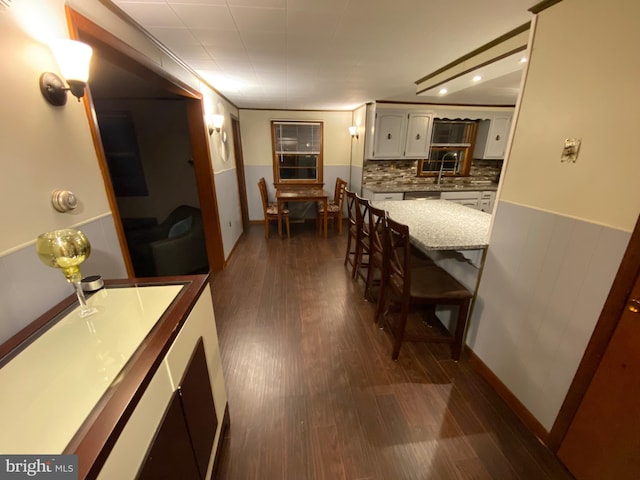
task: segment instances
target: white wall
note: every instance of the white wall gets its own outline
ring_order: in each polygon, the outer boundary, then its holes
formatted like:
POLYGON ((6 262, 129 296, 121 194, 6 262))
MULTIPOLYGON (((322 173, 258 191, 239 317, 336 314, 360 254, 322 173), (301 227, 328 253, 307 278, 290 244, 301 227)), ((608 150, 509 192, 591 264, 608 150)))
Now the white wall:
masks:
POLYGON ((538 14, 528 72, 505 171, 500 199, 495 215, 488 255, 479 289, 477 306, 471 318, 477 333, 466 340, 474 351, 547 430, 551 429, 595 325, 640 210, 640 192, 635 185, 640 169, 633 145, 640 105, 636 80, 640 72, 640 60, 636 51, 640 36, 637 21, 640 16, 640 3, 623 0, 564 0, 538 14), (564 138, 582 138, 581 154, 575 164, 559 162, 564 138))
MULTIPOLYGON (((3 114, 0 120, 0 162, 3 173, 0 177, 0 216, 3 220, 3 234, 0 239, 0 343, 72 292, 60 273, 38 263, 34 247, 36 236, 44 231, 75 226, 85 231, 93 245, 92 257, 86 262, 83 273, 99 273, 107 278, 124 277, 126 273, 93 144, 83 103, 77 103, 72 96, 64 107, 52 107, 43 98, 38 87, 39 76, 44 71, 59 71, 47 44, 49 39, 69 36, 64 7, 66 3, 145 55, 153 62, 194 88, 204 92, 204 110, 226 114, 226 129, 230 124, 229 114, 236 113, 236 109, 161 51, 140 32, 109 11, 99 0, 21 0, 0 11, 0 64, 12 66, 3 70, 3 114), (78 196, 79 207, 71 213, 62 214, 52 209, 49 198, 51 190, 59 188, 70 189, 78 196)), ((224 169, 223 165, 234 165, 234 160, 225 163, 213 137, 210 141, 213 171, 224 169)), ((232 213, 220 212, 221 217, 234 217, 235 204, 223 205, 232 213)), ((240 234, 234 231, 228 241, 232 245, 240 234)), ((225 253, 230 252, 225 241, 225 253)))
POLYGON ((325 189, 332 195, 337 175, 344 179, 349 179, 350 167, 351 139, 348 128, 352 123, 352 111, 301 111, 257 110, 241 109, 240 114, 240 119, 242 142, 250 220, 263 220, 263 214, 261 201, 257 185, 259 178, 265 177, 270 195, 270 199, 274 201, 272 144, 271 135, 271 120, 307 120, 322 121, 324 138, 323 149, 324 181, 325 189))

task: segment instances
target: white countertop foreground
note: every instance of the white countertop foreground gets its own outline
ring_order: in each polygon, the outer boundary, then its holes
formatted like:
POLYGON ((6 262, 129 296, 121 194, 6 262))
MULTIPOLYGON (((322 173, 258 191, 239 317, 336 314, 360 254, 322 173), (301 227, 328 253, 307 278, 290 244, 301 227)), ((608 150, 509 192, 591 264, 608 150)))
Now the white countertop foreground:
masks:
POLYGON ((371 202, 375 207, 386 210, 392 219, 400 223, 408 225, 412 242, 419 248, 423 250, 469 250, 482 249, 488 247, 488 234, 491 215, 487 213, 446 200, 406 200, 402 201, 383 201, 371 202))
POLYGON ((182 285, 149 286, 103 289, 88 299, 88 305, 98 309, 97 313, 86 318, 79 318, 78 309, 72 311, 50 328, 0 369, 0 454, 60 454, 141 343, 183 287, 182 285))

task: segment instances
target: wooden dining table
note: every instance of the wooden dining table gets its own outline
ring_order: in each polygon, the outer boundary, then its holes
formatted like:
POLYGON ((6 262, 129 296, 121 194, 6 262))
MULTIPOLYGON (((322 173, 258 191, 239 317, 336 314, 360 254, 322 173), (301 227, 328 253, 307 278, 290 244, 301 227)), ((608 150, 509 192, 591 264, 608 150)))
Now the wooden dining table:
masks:
POLYGON ((327 215, 328 205, 328 192, 319 187, 313 186, 298 186, 294 187, 276 188, 276 197, 278 213, 278 232, 280 237, 282 237, 282 209, 285 203, 292 202, 313 202, 315 203, 319 201, 323 202, 324 209, 323 220, 323 226, 324 236, 327 237, 327 223, 328 219, 327 215))

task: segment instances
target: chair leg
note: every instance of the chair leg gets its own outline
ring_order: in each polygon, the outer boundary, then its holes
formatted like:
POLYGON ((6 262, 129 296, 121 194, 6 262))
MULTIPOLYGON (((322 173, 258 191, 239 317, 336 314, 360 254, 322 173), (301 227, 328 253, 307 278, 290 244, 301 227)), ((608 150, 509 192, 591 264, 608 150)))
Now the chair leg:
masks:
POLYGON ((288 214, 285 218, 286 228, 287 234, 287 238, 290 239, 290 224, 288 214))
POLYGON ((342 235, 342 215, 343 214, 339 213, 336 219, 337 225, 337 230, 339 235, 342 235))
POLYGON ((356 242, 355 249, 353 265, 352 272, 352 279, 356 279, 361 260, 361 255, 362 255, 361 251, 362 249, 361 244, 358 238, 356 238, 355 241, 356 242))
POLYGON ((352 237, 351 232, 349 232, 347 243, 346 255, 345 256, 344 263, 342 263, 346 266, 348 262, 351 249, 351 245, 352 237))
POLYGON ((269 221, 266 217, 264 221, 265 234, 265 238, 268 239, 269 237, 269 221))
POLYGON ((464 347, 464 338, 468 320, 469 313, 470 299, 466 299, 463 303, 459 305, 458 315, 455 333, 451 347, 452 353, 452 357, 456 362, 460 359, 463 347, 464 347))
MULTIPOLYGON (((400 316, 397 327, 394 332, 394 339, 395 337, 392 354, 392 358, 394 361, 398 359, 399 354, 402 342, 403 342, 404 334, 408 316, 408 310, 409 310, 407 302, 403 302, 401 307, 400 316)), ((392 330, 394 329, 392 325, 392 330)))
POLYGON ((365 299, 369 299, 371 294, 371 288, 373 284, 373 278, 376 270, 376 266, 372 260, 370 255, 367 271, 367 277, 366 275, 364 294, 365 299))
POLYGON ((381 279, 380 288, 378 295, 378 298, 376 304, 376 308, 374 314, 374 324, 376 324, 383 328, 381 317, 381 313, 382 313, 385 306, 386 294, 386 287, 387 289, 386 281, 383 274, 381 279))

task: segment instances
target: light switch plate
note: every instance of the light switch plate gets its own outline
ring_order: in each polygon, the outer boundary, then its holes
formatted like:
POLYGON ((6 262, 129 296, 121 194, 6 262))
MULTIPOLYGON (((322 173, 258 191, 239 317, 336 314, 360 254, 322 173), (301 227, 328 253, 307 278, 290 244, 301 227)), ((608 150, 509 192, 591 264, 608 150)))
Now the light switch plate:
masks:
POLYGON ((561 158, 562 163, 568 162, 575 163, 577 159, 581 143, 581 139, 577 139, 567 138, 565 140, 561 158))

